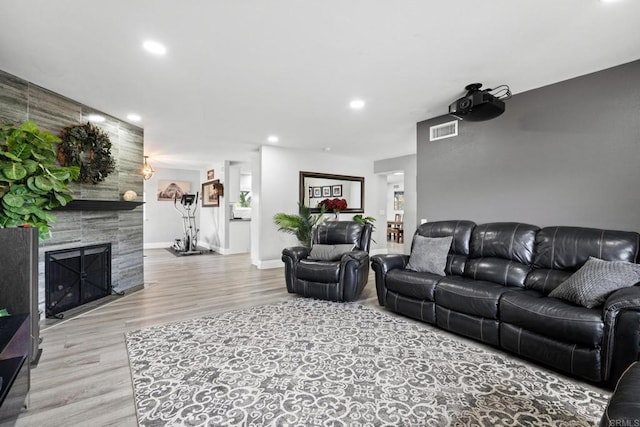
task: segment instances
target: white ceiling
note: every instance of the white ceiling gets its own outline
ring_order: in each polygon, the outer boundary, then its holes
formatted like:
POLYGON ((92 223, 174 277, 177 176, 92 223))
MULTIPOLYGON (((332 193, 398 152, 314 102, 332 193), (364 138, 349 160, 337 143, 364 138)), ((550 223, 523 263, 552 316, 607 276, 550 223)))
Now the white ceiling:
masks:
POLYGON ((640 0, 604 3, 599 0, 396 0, 188 0, 178 1, 156 0, 0 0, 0 69, 125 120, 130 111, 142 115, 145 132, 145 150, 153 164, 198 169, 221 160, 244 160, 273 134, 280 136, 278 146, 318 151, 331 146, 332 153, 378 159, 415 153, 415 123, 445 113, 449 104, 464 93, 465 84, 482 81, 487 88, 506 83, 517 93, 635 60, 640 58, 640 0), (147 38, 164 43, 169 51, 164 57, 153 57, 140 47, 147 38), (347 103, 357 96, 368 103, 362 111, 349 110, 347 103))

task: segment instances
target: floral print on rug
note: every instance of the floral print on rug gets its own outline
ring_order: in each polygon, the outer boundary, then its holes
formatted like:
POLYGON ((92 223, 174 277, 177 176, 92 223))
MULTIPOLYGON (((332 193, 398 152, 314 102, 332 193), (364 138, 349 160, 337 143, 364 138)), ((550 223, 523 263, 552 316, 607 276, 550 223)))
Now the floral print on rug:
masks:
POLYGON ((598 423, 609 395, 597 389, 535 367, 520 360, 458 338, 428 325, 415 322, 356 303, 337 303, 299 298, 280 303, 265 305, 126 333, 139 425, 146 426, 446 426, 592 426, 598 423))

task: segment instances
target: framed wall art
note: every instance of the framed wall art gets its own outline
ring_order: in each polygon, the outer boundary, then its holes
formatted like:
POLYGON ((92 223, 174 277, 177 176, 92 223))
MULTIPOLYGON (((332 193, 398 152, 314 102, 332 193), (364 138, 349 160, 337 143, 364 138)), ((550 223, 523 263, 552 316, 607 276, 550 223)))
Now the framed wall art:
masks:
POLYGON ((183 194, 190 194, 191 188, 191 183, 186 181, 168 180, 158 180, 157 195, 157 201, 173 201, 176 197, 179 201, 183 194))
POLYGON ((318 199, 331 197, 345 199, 349 208, 340 211, 344 213, 364 213, 364 202, 365 186, 364 177, 329 174, 314 172, 308 172, 300 171, 299 198, 300 205, 310 208, 312 213, 319 213, 318 199))
POLYGON ((217 179, 212 181, 203 183, 201 191, 202 193, 202 207, 220 207, 220 197, 222 196, 221 185, 217 179))

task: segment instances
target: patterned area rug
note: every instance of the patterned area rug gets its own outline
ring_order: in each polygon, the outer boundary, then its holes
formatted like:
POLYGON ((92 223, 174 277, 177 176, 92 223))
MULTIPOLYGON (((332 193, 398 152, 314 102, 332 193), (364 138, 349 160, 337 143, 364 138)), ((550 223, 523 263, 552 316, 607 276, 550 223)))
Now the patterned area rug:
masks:
POLYGON ((286 425, 309 426, 440 426, 444 425, 515 426, 592 426, 598 423, 608 396, 594 389, 531 366, 522 361, 451 336, 427 325, 418 324, 356 303, 334 303, 300 298, 282 303, 262 306, 130 332, 126 338, 132 372, 138 417, 140 426, 186 425, 193 426, 281 426, 286 425))

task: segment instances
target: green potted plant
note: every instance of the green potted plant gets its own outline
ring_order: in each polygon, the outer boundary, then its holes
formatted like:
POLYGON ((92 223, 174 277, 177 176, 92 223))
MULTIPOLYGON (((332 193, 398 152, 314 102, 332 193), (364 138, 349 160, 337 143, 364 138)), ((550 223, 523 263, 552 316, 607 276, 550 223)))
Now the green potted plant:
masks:
POLYGON ((241 191, 239 197, 239 206, 243 208, 247 208, 250 207, 251 200, 251 196, 250 196, 248 191, 241 191))
POLYGON ((273 216, 274 221, 279 227, 278 231, 294 234, 302 246, 309 248, 311 247, 312 230, 315 225, 323 220, 323 216, 326 210, 324 206, 321 207, 321 212, 317 215, 312 215, 310 208, 304 206, 299 203, 299 214, 294 214, 278 213, 273 216))
MULTIPOLYGON (((371 227, 372 232, 375 231, 375 224, 374 224, 376 220, 374 217, 370 216, 366 216, 366 217, 361 214, 358 214, 353 216, 353 221, 358 222, 364 225, 370 225, 371 227)), ((372 237, 371 241, 375 243, 377 243, 372 237)))
POLYGON ((63 206, 72 200, 68 184, 79 177, 79 167, 75 166, 62 167, 56 163, 56 151, 53 146, 60 141, 58 137, 40 129, 32 122, 27 122, 18 127, 11 125, 0 126, 0 228, 27 226, 36 227, 41 240, 50 236, 50 225, 57 220, 50 211, 56 207, 63 206))

